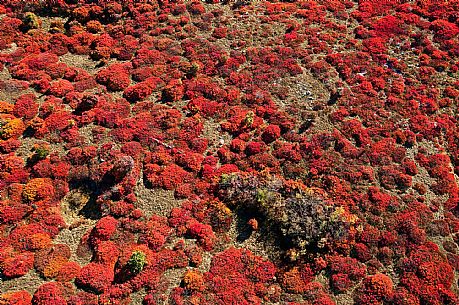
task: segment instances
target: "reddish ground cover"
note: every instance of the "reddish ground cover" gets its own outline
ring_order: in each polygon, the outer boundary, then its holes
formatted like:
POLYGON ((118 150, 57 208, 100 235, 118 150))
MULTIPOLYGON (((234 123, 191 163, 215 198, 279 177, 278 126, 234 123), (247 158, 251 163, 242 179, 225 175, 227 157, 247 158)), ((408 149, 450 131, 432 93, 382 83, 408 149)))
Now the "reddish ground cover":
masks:
POLYGON ((253 304, 326 305, 337 304, 434 305, 459 303, 459 5, 458 1, 254 1, 147 0, 143 1, 3 0, 0 5, 0 304, 67 304, 253 304))

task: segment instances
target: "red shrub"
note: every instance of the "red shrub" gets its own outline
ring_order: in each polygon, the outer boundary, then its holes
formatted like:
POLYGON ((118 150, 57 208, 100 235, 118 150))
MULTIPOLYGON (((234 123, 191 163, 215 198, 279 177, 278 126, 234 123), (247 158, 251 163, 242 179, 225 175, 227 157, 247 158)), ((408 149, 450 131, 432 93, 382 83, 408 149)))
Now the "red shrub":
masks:
POLYGON ((135 68, 136 68, 144 66, 154 65, 165 62, 165 55, 156 49, 140 48, 137 52, 135 57, 132 61, 134 69, 135 68))
POLYGON ((191 140, 189 144, 190 149, 197 153, 202 154, 207 150, 209 140, 205 138, 195 138, 191 140))
POLYGON ((107 290, 110 286, 114 279, 114 272, 113 267, 100 264, 98 263, 92 262, 87 265, 81 268, 80 274, 76 279, 76 284, 79 286, 88 288, 92 290, 97 293, 101 293, 107 290))
POLYGON ((132 75, 132 79, 137 82, 141 82, 144 81, 152 75, 154 75, 158 74, 157 68, 148 66, 143 66, 133 70, 132 75))
POLYGON ((401 27, 403 23, 402 24, 402 20, 397 18, 397 17, 390 15, 381 18, 377 20, 372 24, 373 28, 377 33, 377 35, 380 35, 386 37, 390 37, 403 34, 403 31, 401 27))
POLYGON ((3 304, 6 305, 31 305, 32 303, 32 296, 27 291, 23 290, 20 291, 10 292, 5 292, 7 293, 0 294, 0 300, 5 303, 3 304))
POLYGON ((97 245, 95 249, 95 257, 94 262, 99 263, 105 265, 109 267, 114 267, 115 264, 118 258, 120 252, 118 248, 114 242, 112 241, 102 241, 97 244, 97 245))
POLYGON ((184 153, 177 156, 177 164, 193 172, 198 172, 201 168, 202 161, 204 160, 204 156, 202 154, 196 153, 192 153, 188 152, 190 153, 184 153))
POLYGON ((147 181, 154 187, 161 187, 165 189, 171 190, 176 188, 179 184, 191 181, 192 175, 179 166, 174 164, 170 164, 163 168, 157 167, 153 170, 153 166, 146 169, 145 173, 147 181))
POLYGON ((191 111, 193 113, 199 113, 203 114, 204 117, 211 117, 221 108, 218 102, 212 101, 209 100, 203 97, 199 97, 192 99, 187 105, 187 109, 191 111))
POLYGON ((0 261, 0 269, 3 275, 7 278, 13 278, 20 277, 28 273, 33 267, 34 255, 30 252, 22 252, 24 253, 19 253, 15 255, 13 253, 12 257, 7 258, 4 260, 0 261))
POLYGON ((62 266, 68 262, 71 255, 70 249, 67 245, 63 244, 55 244, 50 247, 37 251, 35 255, 34 265, 36 270, 44 277, 49 278, 53 278, 57 276, 62 266))
POLYGON ((114 45, 115 47, 116 41, 110 35, 106 34, 101 34, 100 36, 96 36, 96 38, 92 41, 91 48, 92 50, 90 54, 93 59, 96 60, 100 60, 109 59, 114 52, 115 50, 114 45))
POLYGON ((194 246, 191 247, 186 249, 185 251, 190 261, 190 265, 194 267, 198 267, 202 262, 202 258, 203 250, 201 250, 201 248, 194 246))
POLYGON ((69 46, 72 42, 72 39, 66 35, 62 33, 55 33, 50 37, 49 42, 49 52, 51 52, 59 56, 61 56, 69 52, 69 46))
POLYGON ((187 206, 189 202, 185 201, 182 208, 174 208, 172 209, 169 217, 168 222, 171 227, 176 228, 177 234, 178 235, 180 236, 185 234, 188 228, 185 226, 193 220, 190 208, 192 208, 187 206))
POLYGON ((395 167, 391 166, 383 166, 379 172, 379 176, 381 185, 387 189, 391 189, 398 188, 404 190, 410 187, 412 183, 412 177, 403 173, 395 167))
POLYGON ((258 154, 265 151, 266 149, 266 145, 262 142, 250 142, 246 145, 245 152, 248 156, 258 154))
POLYGON ((51 64, 46 71, 46 72, 52 79, 56 79, 63 78, 68 69, 68 67, 65 63, 59 62, 57 63, 51 64))
POLYGON ((0 221, 6 224, 11 224, 20 221, 26 214, 31 212, 33 210, 32 209, 29 205, 17 203, 15 204, 14 205, 12 201, 9 205, 7 202, 0 204, 0 221))
POLYGON ((275 125, 270 125, 266 127, 262 134, 262 140, 266 143, 270 143, 276 140, 280 137, 281 133, 279 126, 275 125))
MULTIPOLYGON (((155 215, 151 217, 146 225, 147 229, 146 230, 146 235, 145 235, 147 243, 150 243, 148 234, 157 233, 153 236, 154 241, 152 240, 151 244, 158 248, 162 246, 167 236, 168 237, 171 233, 171 228, 168 223, 168 221, 166 218, 155 215), (158 241, 156 238, 159 237, 159 239, 158 241), (161 234, 162 238, 160 237, 159 236, 161 234)), ((153 249, 156 250, 156 248, 153 249)))
POLYGON ((96 78, 97 82, 106 86, 108 90, 113 91, 121 91, 125 89, 129 86, 131 81, 129 74, 129 70, 127 66, 120 64, 112 64, 112 65, 102 70, 97 73, 96 78))
POLYGON ((101 218, 91 232, 91 235, 98 240, 109 240, 113 234, 114 234, 117 229, 118 225, 118 221, 114 218, 110 216, 106 216, 106 217, 101 218))
POLYGON ((27 57, 20 61, 20 63, 24 63, 25 64, 31 69, 35 71, 41 70, 45 70, 51 65, 58 62, 59 59, 57 55, 52 53, 47 53, 45 52, 43 53, 31 55, 27 57))
POLYGON ((140 101, 145 99, 149 96, 162 85, 162 80, 156 77, 150 77, 144 81, 131 86, 125 89, 123 95, 131 103, 140 101))
POLYGON ((379 303, 384 300, 388 300, 392 298, 393 294, 393 283, 391 279, 386 275, 379 273, 375 274, 375 275, 367 277, 363 280, 362 286, 356 301, 357 304, 375 304, 379 303))
POLYGON ((459 33, 459 28, 456 24, 448 22, 448 21, 440 19, 439 19, 432 22, 431 21, 430 29, 434 31, 435 35, 435 39, 439 40, 450 39, 458 35, 459 33))
POLYGON ((141 144, 137 142, 133 141, 132 142, 128 142, 123 145, 121 149, 121 152, 133 157, 136 161, 137 160, 142 158, 144 154, 144 150, 141 144))
POLYGON ((144 99, 153 93, 153 89, 150 85, 145 82, 140 82, 124 90, 123 96, 130 102, 136 102, 144 99))
POLYGON ((193 220, 188 223, 187 224, 188 232, 187 232, 192 238, 196 238, 197 239, 199 244, 204 250, 209 251, 213 248, 216 238, 210 225, 202 224, 195 220, 193 220))
POLYGON ((261 304, 261 300, 255 296, 267 296, 269 284, 273 279, 276 271, 275 267, 272 263, 252 254, 250 251, 239 249, 231 248, 214 256, 212 262, 209 272, 205 274, 207 280, 206 284, 209 291, 208 297, 212 298, 214 304, 261 304))
POLYGON ((17 98, 15 104, 14 103, 13 114, 17 117, 21 117, 25 119, 31 119, 37 115, 38 111, 38 105, 36 101, 35 95, 31 94, 24 94, 17 98))
POLYGON ((215 28, 212 34, 212 36, 218 39, 225 38, 227 34, 228 30, 227 28, 223 27, 218 27, 220 28, 215 28))
POLYGON ((284 142, 276 142, 275 145, 275 149, 274 156, 275 156, 279 159, 283 159, 289 161, 295 162, 299 162, 302 158, 301 154, 300 154, 298 145, 284 142))
POLYGON ((48 201, 52 199, 54 195, 54 188, 51 179, 47 178, 35 178, 28 181, 24 188, 23 197, 26 202, 35 202, 35 203, 48 201))
POLYGON ((184 94, 184 90, 185 90, 181 80, 172 79, 163 90, 163 98, 167 101, 172 102, 176 102, 183 98, 184 94))
POLYGON ((206 10, 202 3, 198 2, 192 2, 187 5, 187 9, 191 14, 196 15, 201 15, 205 13, 206 11, 206 10))
POLYGON ((394 204, 395 199, 393 197, 388 194, 383 192, 379 189, 375 187, 370 187, 368 190, 368 195, 369 199, 373 204, 377 210, 381 212, 386 211, 387 207, 391 204, 394 204))
POLYGON ((343 293, 345 292, 354 285, 354 284, 347 274, 339 273, 337 274, 332 274, 330 278, 331 284, 331 288, 332 286, 333 290, 339 293, 343 293))
POLYGON ((405 173, 411 176, 413 176, 417 174, 418 172, 418 170, 416 165, 414 161, 410 159, 404 159, 402 163, 402 164, 404 168, 405 173))
POLYGON ((354 255, 359 261, 364 262, 365 262, 371 259, 372 257, 372 255, 369 248, 364 244, 362 243, 356 243, 353 248, 353 253, 354 255))
POLYGON ((288 292, 295 293, 303 294, 308 288, 308 284, 312 281, 313 277, 313 273, 309 266, 305 265, 306 266, 296 267, 282 274, 282 285, 288 292))
POLYGON ((393 300, 394 304, 407 305, 419 305, 421 304, 419 298, 408 291, 406 288, 402 287, 403 288, 398 288, 395 292, 393 296, 393 300))
POLYGON ((95 123, 105 127, 112 128, 121 123, 123 119, 127 118, 130 113, 130 104, 125 99, 121 98, 114 101, 109 101, 103 100, 98 103, 96 108, 92 110, 94 114, 94 119, 95 123))
POLYGON ((358 281, 364 277, 366 272, 366 266, 354 259, 355 258, 334 256, 329 258, 329 267, 332 273, 331 280, 331 284, 333 288, 339 292, 343 292, 350 288, 357 281, 358 281))
POLYGON ((60 282, 69 282, 73 280, 77 277, 79 276, 81 269, 80 265, 78 263, 74 262, 68 262, 64 264, 63 264, 59 271, 58 275, 56 276, 56 280, 60 282))
POLYGON ((375 55, 378 54, 385 54, 387 51, 386 41, 383 38, 379 37, 374 37, 372 38, 364 39, 363 44, 368 52, 375 55))
POLYGON ((442 299, 451 301, 453 304, 458 302, 457 296, 451 293, 451 286, 454 279, 454 272, 452 268, 448 263, 445 257, 439 252, 438 247, 434 244, 429 242, 419 247, 411 253, 409 257, 403 260, 400 281, 403 286, 407 287, 409 291, 420 298, 422 304, 434 304, 441 303, 442 299), (441 286, 443 289, 436 289, 441 286))
POLYGON ((41 285, 35 292, 32 299, 32 305, 68 305, 64 297, 64 288, 61 283, 55 282, 50 282, 41 285))
POLYGON ((56 80, 51 82, 50 85, 50 89, 49 87, 48 93, 57 97, 63 97, 68 93, 74 90, 72 83, 67 80, 63 79, 59 79, 61 80, 56 80))

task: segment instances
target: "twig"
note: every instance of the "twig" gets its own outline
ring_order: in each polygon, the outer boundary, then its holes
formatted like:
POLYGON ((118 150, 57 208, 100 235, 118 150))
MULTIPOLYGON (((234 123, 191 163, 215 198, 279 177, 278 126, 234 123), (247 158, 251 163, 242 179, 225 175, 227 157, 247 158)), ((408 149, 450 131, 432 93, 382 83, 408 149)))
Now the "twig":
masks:
POLYGON ((157 143, 169 149, 176 149, 177 152, 182 153, 184 152, 179 149, 177 149, 174 147, 156 138, 152 137, 152 140, 157 143))

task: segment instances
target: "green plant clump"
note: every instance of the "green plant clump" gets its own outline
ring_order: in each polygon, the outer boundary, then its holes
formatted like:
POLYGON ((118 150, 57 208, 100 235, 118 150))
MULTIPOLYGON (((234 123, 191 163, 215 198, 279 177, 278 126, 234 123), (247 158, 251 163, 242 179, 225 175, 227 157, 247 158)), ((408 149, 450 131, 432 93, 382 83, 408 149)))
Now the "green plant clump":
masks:
POLYGON ((140 273, 143 269, 146 263, 146 256, 144 252, 140 251, 134 251, 131 256, 127 264, 128 267, 131 272, 135 274, 140 273))
POLYGON ((35 155, 38 160, 41 160, 46 158, 49 154, 49 150, 45 148, 41 147, 35 149, 35 155))
POLYGON ((26 12, 23 19, 23 23, 24 27, 28 30, 33 29, 39 29, 41 26, 41 21, 39 17, 35 14, 31 12, 26 12))

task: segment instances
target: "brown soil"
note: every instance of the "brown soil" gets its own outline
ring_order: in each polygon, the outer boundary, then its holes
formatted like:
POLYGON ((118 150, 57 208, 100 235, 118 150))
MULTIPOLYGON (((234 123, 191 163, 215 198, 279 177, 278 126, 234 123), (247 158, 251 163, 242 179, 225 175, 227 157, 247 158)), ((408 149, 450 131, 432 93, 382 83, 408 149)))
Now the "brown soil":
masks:
POLYGON ((174 198, 174 193, 173 191, 158 189, 152 189, 146 188, 143 181, 143 177, 141 177, 134 191, 136 196, 137 200, 135 204, 136 208, 142 210, 147 218, 148 218, 155 214, 160 216, 167 217, 172 209, 172 208, 181 206, 182 200, 178 200, 174 198))

